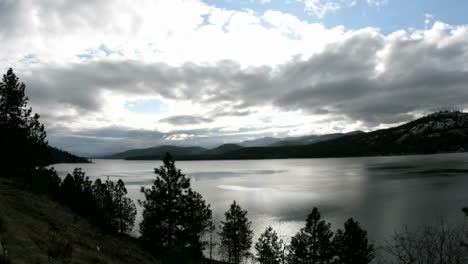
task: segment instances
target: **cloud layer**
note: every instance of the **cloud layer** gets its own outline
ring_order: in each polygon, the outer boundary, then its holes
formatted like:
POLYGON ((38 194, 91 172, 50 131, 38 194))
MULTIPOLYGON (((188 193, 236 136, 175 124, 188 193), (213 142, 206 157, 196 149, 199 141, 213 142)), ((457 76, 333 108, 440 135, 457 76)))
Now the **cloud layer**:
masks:
MULTIPOLYGON (((14 67, 27 88, 34 110, 42 114, 43 120, 49 128, 49 137, 52 142, 73 150, 83 141, 110 149, 109 145, 126 141, 117 148, 136 146, 147 139, 154 145, 174 140, 187 144, 202 143, 206 145, 267 135, 307 134, 372 129, 402 122, 432 111, 444 108, 466 109, 468 94, 468 27, 448 25, 438 21, 426 29, 397 31, 389 35, 381 34, 377 28, 367 28, 353 31, 340 27, 328 29, 322 25, 302 21, 293 15, 271 10, 259 15, 251 10, 233 11, 213 7, 198 1, 142 1, 137 6, 128 1, 80 1, 75 3, 59 1, 0 1, 0 37, 2 44, 0 55, 1 68, 14 67), (128 101, 155 98, 168 105, 168 111, 163 113, 136 113, 124 108, 128 101), (131 138, 140 138, 137 143, 131 138)), ((382 2, 367 1, 374 6, 382 2)))

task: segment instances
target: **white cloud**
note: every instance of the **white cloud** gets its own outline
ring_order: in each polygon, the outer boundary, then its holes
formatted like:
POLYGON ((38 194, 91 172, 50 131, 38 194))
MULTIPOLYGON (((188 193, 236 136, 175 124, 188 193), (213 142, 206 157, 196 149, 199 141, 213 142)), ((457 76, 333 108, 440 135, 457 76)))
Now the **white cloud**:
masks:
MULTIPOLYGON (((344 7, 352 7, 357 6, 358 0, 295 0, 304 4, 304 11, 320 19, 322 19, 327 15, 336 11, 344 7)), ((388 0, 363 0, 370 6, 380 7, 388 4, 388 0)))
MULTIPOLYGON (((343 27, 327 28, 321 24, 304 21, 293 15, 271 10, 259 14, 251 10, 234 11, 214 7, 195 0, 154 1, 141 0, 138 5, 128 0, 78 1, 74 2, 21 0, 0 2, 0 41, 0 68, 14 67, 22 81, 26 81, 30 102, 52 132, 62 128, 74 133, 83 129, 124 126, 129 130, 157 131, 168 134, 171 140, 196 142, 199 137, 239 138, 234 136, 255 137, 259 135, 295 135, 366 129, 397 123, 446 104, 465 107, 468 62, 468 28, 464 26, 451 26, 438 21, 424 30, 398 31, 387 36, 372 28, 353 31, 343 27), (128 102, 152 98, 167 105, 167 111, 159 113, 137 113, 125 108, 128 102)), ((326 1, 305 1, 324 14, 340 7, 327 7, 326 1)), ((352 1, 336 1, 337 5, 351 5, 352 1)), ((368 3, 377 5, 376 0, 368 3)))
POLYGON ((303 2, 305 7, 304 10, 305 11, 319 18, 323 18, 327 13, 334 12, 341 8, 340 4, 336 2, 327 0, 297 0, 303 2))
POLYGON ((383 6, 388 4, 389 0, 366 0, 366 2, 370 5, 379 6, 383 6))
POLYGON ((435 19, 435 16, 431 14, 427 13, 425 14, 424 15, 425 19, 424 21, 426 29, 430 26, 431 22, 435 19))

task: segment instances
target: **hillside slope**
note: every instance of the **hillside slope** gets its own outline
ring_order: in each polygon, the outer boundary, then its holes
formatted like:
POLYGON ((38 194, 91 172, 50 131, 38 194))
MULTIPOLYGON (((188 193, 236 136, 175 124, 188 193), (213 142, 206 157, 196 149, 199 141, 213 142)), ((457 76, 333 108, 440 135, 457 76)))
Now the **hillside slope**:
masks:
POLYGON ((290 137, 272 144, 268 146, 270 147, 289 146, 307 145, 324 141, 331 140, 342 137, 350 135, 362 134, 365 132, 359 131, 352 131, 354 132, 344 133, 339 133, 320 135, 315 135, 296 137, 290 137))
MULTIPOLYGON (((236 159, 258 159, 291 158, 338 157, 363 156, 421 154, 462 151, 468 150, 468 114, 459 112, 438 112, 413 121, 400 126, 366 133, 359 131, 343 134, 333 134, 318 136, 310 136, 291 138, 274 142, 269 146, 244 147, 236 144, 226 144, 210 150, 197 147, 183 147, 165 146, 139 150, 132 150, 105 157, 114 158, 138 160, 148 160, 161 159, 166 152, 171 153, 178 160, 236 159)), ((255 145, 260 142, 264 143, 274 138, 263 138, 255 141, 255 145)))
POLYGON ((455 112, 432 114, 400 126, 392 128, 379 130, 363 134, 351 135, 335 139, 304 146, 277 147, 247 148, 229 152, 219 156, 220 159, 253 159, 276 158, 302 158, 325 157, 367 156, 384 155, 423 154, 446 152, 464 151, 468 150, 468 114, 455 112))
POLYGON ((49 145, 50 164, 67 163, 91 163, 88 159, 74 155, 66 151, 50 146, 49 145))
POLYGON ((189 147, 169 146, 161 146, 142 149, 135 149, 122 152, 106 156, 101 157, 99 158, 114 159, 126 159, 132 157, 151 157, 157 159, 161 158, 168 152, 174 156, 181 155, 195 155, 203 153, 206 149, 199 147, 189 147))
POLYGON ((65 241, 69 241, 72 247, 71 263, 110 263, 159 263, 148 251, 144 250, 136 239, 125 235, 110 235, 102 232, 97 227, 90 224, 90 222, 75 214, 66 207, 44 196, 35 194, 24 190, 24 185, 20 186, 8 180, 0 178, 0 235, 1 243, 8 251, 11 263, 17 264, 22 263, 28 264, 35 263, 48 263, 48 251, 59 248, 65 241))
POLYGON ((207 150, 202 154, 209 155, 213 155, 222 154, 231 151, 242 149, 242 146, 235 144, 224 144, 212 149, 207 150))

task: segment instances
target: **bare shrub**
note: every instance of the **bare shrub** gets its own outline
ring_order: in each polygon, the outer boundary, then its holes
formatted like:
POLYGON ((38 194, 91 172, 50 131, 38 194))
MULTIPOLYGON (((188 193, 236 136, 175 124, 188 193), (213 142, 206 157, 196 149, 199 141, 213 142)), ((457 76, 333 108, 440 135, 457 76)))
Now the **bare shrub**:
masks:
POLYGON ((459 226, 453 226, 449 225, 443 221, 435 225, 429 225, 421 227, 413 231, 406 228, 399 232, 395 232, 392 238, 386 242, 385 246, 382 247, 377 263, 388 264, 438 264, 442 263, 447 264, 459 264, 468 263, 468 250, 462 243, 465 233, 463 227, 459 226))
POLYGON ((59 236, 57 233, 51 233, 51 234, 48 240, 48 249, 47 247, 48 263, 51 264, 62 264, 71 263, 73 250, 73 246, 70 240, 59 236))

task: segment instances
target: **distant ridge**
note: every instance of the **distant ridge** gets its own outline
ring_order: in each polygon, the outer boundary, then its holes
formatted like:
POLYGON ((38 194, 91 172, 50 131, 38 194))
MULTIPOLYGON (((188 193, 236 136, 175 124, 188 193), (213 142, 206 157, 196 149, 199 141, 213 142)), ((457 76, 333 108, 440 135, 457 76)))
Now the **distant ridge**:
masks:
POLYGON ((142 159, 160 159, 168 152, 175 156, 196 155, 201 154, 208 149, 197 147, 184 147, 176 146, 164 145, 160 146, 142 149, 138 149, 130 150, 110 155, 102 156, 98 158, 113 159, 127 159, 131 158, 142 159))
POLYGON ((255 140, 244 141, 239 144, 225 144, 212 149, 206 149, 199 147, 186 147, 164 146, 145 149, 131 150, 104 157, 106 158, 125 159, 159 159, 167 152, 171 153, 178 160, 232 159, 260 159, 293 158, 343 157, 418 154, 427 154, 445 152, 462 152, 468 150, 468 114, 459 112, 438 112, 396 127, 365 133, 361 131, 356 131, 344 134, 340 133, 324 135, 317 135, 280 139, 268 137, 255 140), (253 144, 253 147, 246 147, 253 144))
POLYGON ((208 150, 203 153, 206 155, 213 155, 222 154, 231 151, 232 151, 244 148, 243 147, 237 144, 224 144, 212 149, 208 150))
POLYGON ((216 155, 221 155, 231 151, 238 150, 249 147, 264 147, 275 146, 278 144, 287 146, 290 145, 304 145, 309 144, 312 142, 318 142, 332 139, 356 133, 365 133, 361 131, 344 134, 341 133, 324 135, 315 135, 300 137, 277 138, 269 137, 265 137, 253 140, 249 140, 243 141, 237 144, 230 143, 221 145, 212 149, 208 149, 196 146, 173 146, 169 145, 157 146, 149 148, 139 149, 134 149, 109 155, 100 156, 96 158, 111 159, 147 160, 152 160, 161 159, 167 151, 176 158, 179 159, 191 159, 191 157, 196 157, 196 159, 209 159, 216 155))
POLYGON ((66 151, 50 146, 49 147, 49 152, 50 158, 49 163, 51 164, 66 163, 91 163, 89 162, 91 161, 86 158, 80 157, 72 154, 66 151))
POLYGON ((243 141, 238 144, 242 146, 243 147, 258 147, 267 146, 275 143, 282 140, 282 139, 270 137, 264 137, 262 138, 256 139, 243 141))
POLYGON ((465 152, 468 148, 468 114, 459 112, 440 112, 421 118, 400 126, 392 128, 379 130, 367 133, 354 134, 335 139, 302 146, 273 147, 261 148, 246 148, 239 150, 226 153, 217 157, 221 159, 261 159, 284 158, 307 158, 330 157, 372 156, 389 155, 422 154, 429 154, 447 152, 465 152))
POLYGON ((283 140, 278 141, 268 146, 274 147, 279 146, 291 146, 306 145, 320 142, 334 139, 346 136, 351 135, 363 134, 365 132, 359 131, 352 131, 354 132, 344 133, 338 133, 322 135, 313 135, 309 136, 293 137, 287 138, 283 140))

